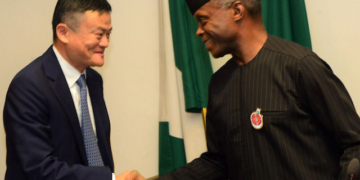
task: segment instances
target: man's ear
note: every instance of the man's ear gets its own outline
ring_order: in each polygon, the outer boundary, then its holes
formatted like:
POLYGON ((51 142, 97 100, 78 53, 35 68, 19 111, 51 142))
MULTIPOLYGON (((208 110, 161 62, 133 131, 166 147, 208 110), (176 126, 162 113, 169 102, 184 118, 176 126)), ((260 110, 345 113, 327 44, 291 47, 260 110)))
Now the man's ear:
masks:
POLYGON ((65 23, 59 23, 56 27, 56 33, 59 41, 60 41, 66 44, 67 42, 68 44, 69 40, 68 38, 70 29, 69 28, 65 23))
POLYGON ((238 21, 243 18, 245 10, 245 5, 244 3, 240 1, 237 1, 233 3, 231 7, 232 11, 233 9, 234 20, 237 21, 238 21))

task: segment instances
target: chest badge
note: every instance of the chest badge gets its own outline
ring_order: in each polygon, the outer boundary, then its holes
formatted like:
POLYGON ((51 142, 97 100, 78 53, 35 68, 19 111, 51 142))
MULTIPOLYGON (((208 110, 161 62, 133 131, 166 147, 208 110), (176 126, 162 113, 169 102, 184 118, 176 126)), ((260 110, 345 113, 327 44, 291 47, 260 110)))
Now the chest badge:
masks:
POLYGON ((261 109, 259 108, 257 108, 255 112, 254 112, 250 115, 250 119, 253 127, 254 128, 258 130, 262 128, 263 126, 263 115, 260 114, 261 109))

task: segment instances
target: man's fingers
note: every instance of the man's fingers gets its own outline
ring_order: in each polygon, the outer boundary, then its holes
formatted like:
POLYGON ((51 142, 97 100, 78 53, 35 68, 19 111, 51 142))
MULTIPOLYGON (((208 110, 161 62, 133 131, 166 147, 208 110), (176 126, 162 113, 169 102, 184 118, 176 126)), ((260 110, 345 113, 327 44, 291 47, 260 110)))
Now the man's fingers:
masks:
POLYGON ((126 171, 121 174, 117 176, 116 175, 116 180, 125 180, 125 178, 129 173, 130 175, 130 171, 128 170, 126 171))
POLYGON ((125 180, 145 180, 145 179, 137 170, 133 170, 125 176, 125 180))

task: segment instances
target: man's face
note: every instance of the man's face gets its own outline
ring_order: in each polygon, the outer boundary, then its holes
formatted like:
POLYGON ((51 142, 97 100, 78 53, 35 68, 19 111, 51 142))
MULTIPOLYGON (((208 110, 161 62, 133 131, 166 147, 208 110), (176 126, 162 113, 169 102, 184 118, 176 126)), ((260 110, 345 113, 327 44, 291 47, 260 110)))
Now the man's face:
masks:
POLYGON ((207 50, 211 52, 213 56, 217 58, 225 55, 231 53, 235 40, 234 32, 234 28, 236 25, 231 15, 232 14, 230 9, 222 9, 211 3, 206 3, 208 4, 203 5, 200 9, 196 11, 194 15, 198 23, 198 29, 196 35, 200 37, 205 45, 207 50))
POLYGON ((112 29, 111 22, 111 17, 109 13, 105 12, 101 14, 95 11, 87 11, 83 16, 79 17, 79 27, 75 30, 69 30, 68 57, 71 63, 77 70, 82 71, 86 68, 92 66, 102 66, 104 63, 104 54, 105 48, 107 48, 109 44, 109 37, 112 29))

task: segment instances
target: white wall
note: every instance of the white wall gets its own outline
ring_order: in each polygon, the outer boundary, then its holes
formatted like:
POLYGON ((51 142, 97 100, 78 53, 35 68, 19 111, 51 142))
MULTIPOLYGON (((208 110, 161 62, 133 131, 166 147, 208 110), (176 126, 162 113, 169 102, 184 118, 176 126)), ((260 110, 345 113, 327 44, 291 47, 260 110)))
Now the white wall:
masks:
POLYGON ((111 43, 106 55, 106 66, 96 69, 102 74, 104 81, 105 97, 112 125, 111 140, 115 166, 115 172, 120 173, 128 169, 139 169, 146 178, 157 174, 158 151, 158 133, 159 111, 159 60, 158 5, 157 0, 142 0, 138 1, 122 0, 109 0, 113 8, 112 17, 113 30, 111 37, 111 43))
POLYGON ((360 11, 359 13, 360 5, 360 0, 344 0, 340 1, 330 0, 305 0, 307 7, 313 50, 330 65, 336 75, 343 81, 353 100, 358 113, 360 113, 360 70, 359 72, 360 64, 360 11))
MULTIPOLYGON (((115 170, 117 174, 129 169, 137 169, 147 177, 157 175, 158 159, 158 119, 159 95, 158 8, 158 0, 109 0, 113 8, 112 23, 114 28, 111 38, 110 46, 106 52, 106 62, 103 68, 96 68, 102 75, 104 79, 105 97, 110 115, 112 126, 112 147, 115 163, 115 170)), ((360 112, 359 72, 360 62, 360 12, 360 1, 350 0, 337 1, 333 0, 305 0, 307 6, 310 29, 314 51, 330 65, 348 89, 353 99, 358 112, 360 112)), ((13 0, 9 1, 1 0, 0 5, 0 63, 0 109, 2 113, 6 91, 13 76, 23 67, 44 52, 52 42, 51 20, 56 0, 34 0, 30 1, 20 0, 13 0)), ((6 153, 5 140, 5 135, 1 122, 0 131, 0 180, 4 175, 6 167, 5 162, 6 153)), ((214 60, 214 70, 222 65, 226 60, 214 60)))

